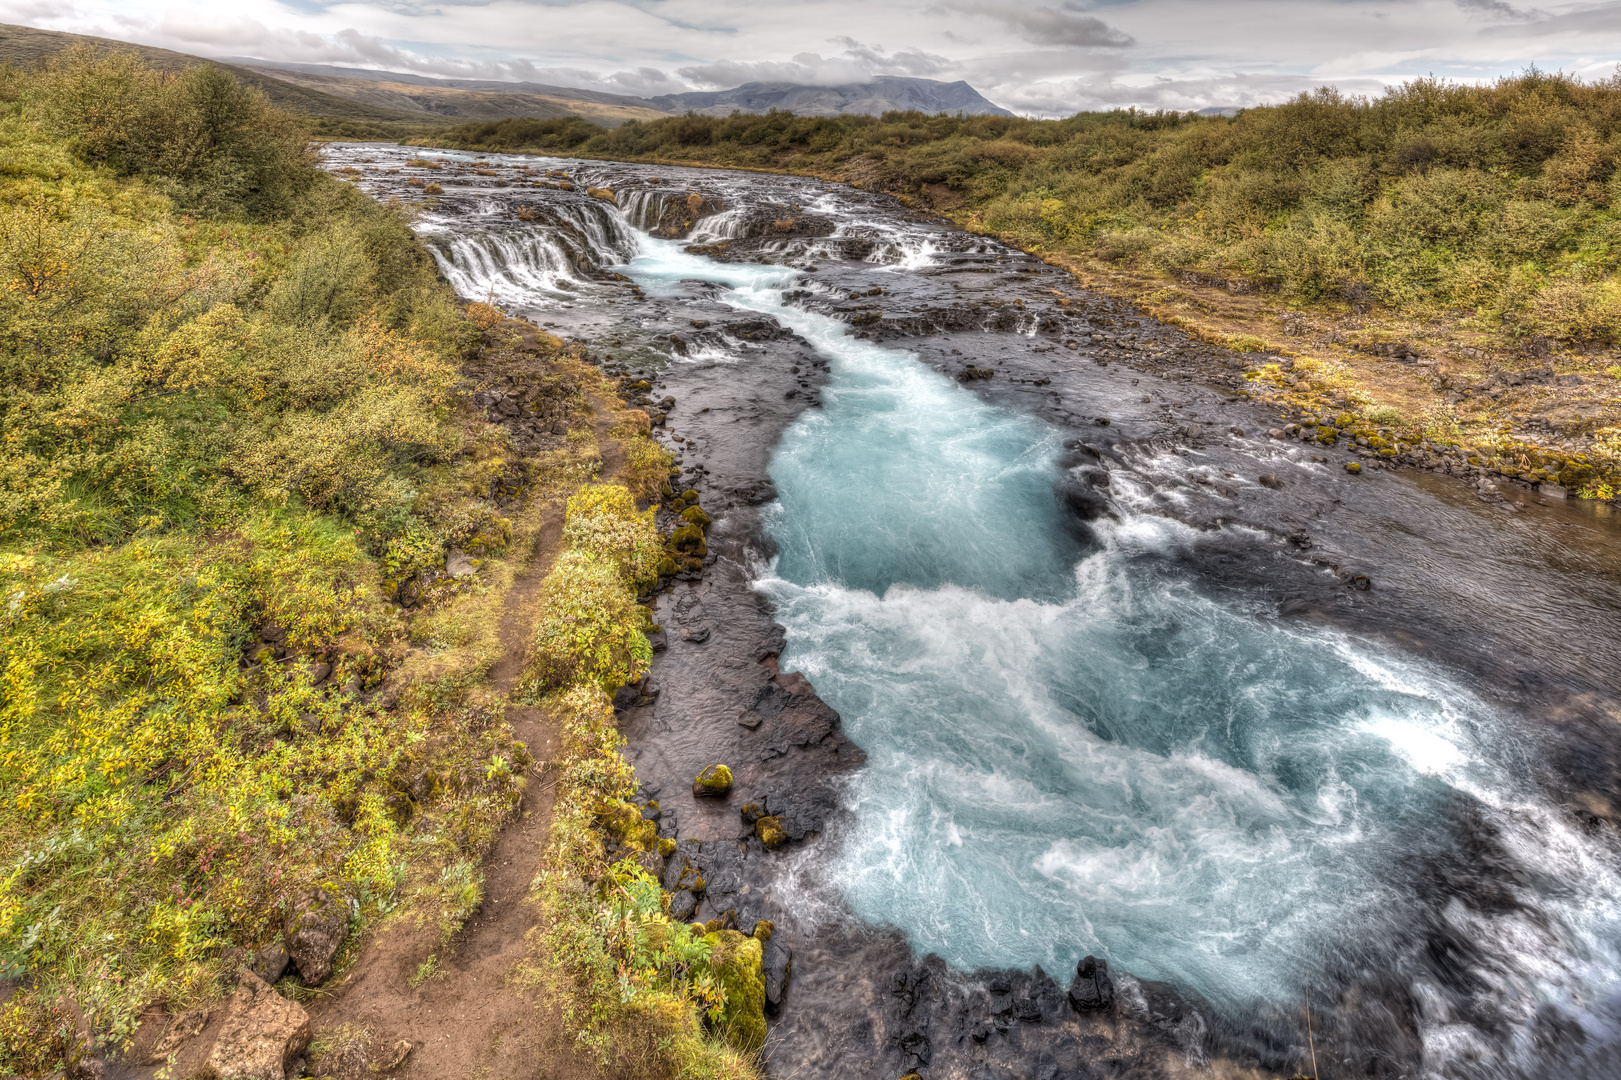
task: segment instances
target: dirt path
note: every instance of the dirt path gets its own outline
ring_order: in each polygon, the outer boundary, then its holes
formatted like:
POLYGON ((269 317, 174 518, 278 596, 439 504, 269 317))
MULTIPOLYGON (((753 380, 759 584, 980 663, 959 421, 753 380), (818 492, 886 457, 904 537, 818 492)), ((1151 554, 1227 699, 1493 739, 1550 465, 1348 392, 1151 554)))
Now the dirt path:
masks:
MULTIPOLYGON (((310 1009, 318 1035, 354 1050, 313 1074, 357 1080, 403 1041, 413 1045, 408 1058, 390 1075, 415 1080, 531 1080, 572 1080, 599 1075, 594 1063, 568 1046, 556 1008, 512 984, 509 974, 529 952, 528 935, 538 924, 538 912, 526 899, 549 835, 556 772, 544 766, 559 735, 551 718, 543 709, 511 705, 505 713, 516 738, 528 746, 538 763, 530 772, 518 815, 502 832, 484 864, 484 901, 449 945, 440 947, 431 928, 417 928, 404 919, 389 925, 364 944, 360 956, 330 997, 310 1009), (413 987, 413 978, 428 955, 435 955, 435 975, 413 987)), ((526 565, 509 589, 500 623, 502 656, 488 675, 492 688, 505 696, 517 685, 544 580, 562 547, 563 501, 548 508, 526 565)), ((605 402, 598 402, 595 429, 603 464, 600 479, 614 479, 624 468, 623 451, 607 433, 613 417, 605 402)))

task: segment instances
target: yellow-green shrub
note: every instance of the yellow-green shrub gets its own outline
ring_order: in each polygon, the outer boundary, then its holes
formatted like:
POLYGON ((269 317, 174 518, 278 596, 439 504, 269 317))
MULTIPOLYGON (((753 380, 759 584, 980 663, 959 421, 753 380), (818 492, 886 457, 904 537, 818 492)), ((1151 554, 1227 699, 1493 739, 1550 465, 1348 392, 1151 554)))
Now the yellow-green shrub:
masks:
POLYGON ((629 583, 646 583, 655 579, 657 562, 662 555, 661 539, 653 523, 654 511, 638 512, 630 491, 617 484, 592 484, 584 487, 568 500, 563 533, 565 542, 573 548, 591 553, 614 564, 629 583))
POLYGON ((527 665, 528 684, 532 693, 543 693, 584 679, 611 691, 642 676, 651 660, 651 647, 644 632, 648 618, 612 557, 576 549, 561 554, 543 586, 539 613, 527 665))

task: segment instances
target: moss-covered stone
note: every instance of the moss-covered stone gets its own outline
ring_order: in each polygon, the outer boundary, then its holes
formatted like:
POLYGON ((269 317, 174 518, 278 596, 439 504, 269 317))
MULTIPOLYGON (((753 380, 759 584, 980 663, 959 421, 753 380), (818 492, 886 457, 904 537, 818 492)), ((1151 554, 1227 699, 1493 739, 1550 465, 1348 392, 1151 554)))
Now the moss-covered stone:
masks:
POLYGON ((781 828, 780 818, 773 816, 764 816, 758 818, 755 823, 756 834, 764 845, 769 849, 774 849, 781 846, 788 838, 781 828))
POLYGON ((626 846, 641 851, 654 851, 660 849, 656 822, 644 818, 641 809, 628 802, 616 801, 598 809, 598 816, 606 833, 626 846))
POLYGON ((712 519, 705 511, 698 506, 694 505, 686 508, 681 514, 682 519, 694 526, 705 528, 711 523, 712 519))
POLYGON ((1361 463, 1352 461, 1345 464, 1345 468, 1348 473, 1355 475, 1360 473, 1362 469, 1361 463))
POLYGON ((752 936, 763 942, 769 940, 775 931, 774 922, 763 919, 757 920, 752 936))
POLYGON ((699 501, 699 495, 697 491, 693 489, 688 489, 681 492, 681 497, 691 504, 697 504, 699 501))
POLYGON ((674 854, 677 848, 677 844, 675 840, 671 838, 660 838, 657 842, 657 849, 659 854, 667 859, 674 854))
POLYGON ((731 770, 725 764, 715 764, 704 769, 695 779, 693 787, 693 795, 700 797, 724 797, 730 792, 733 782, 731 770))
POLYGON ((689 524, 676 529, 671 534, 671 545, 679 552, 685 552, 700 555, 707 552, 707 545, 703 530, 700 526, 689 524))
POLYGON ((763 947, 760 940, 732 929, 705 933, 704 939, 711 947, 709 962, 717 981, 726 993, 725 1011, 715 1027, 728 1043, 745 1054, 754 1054, 762 1048, 766 1037, 766 1024, 764 1016, 765 991, 762 973, 763 947))

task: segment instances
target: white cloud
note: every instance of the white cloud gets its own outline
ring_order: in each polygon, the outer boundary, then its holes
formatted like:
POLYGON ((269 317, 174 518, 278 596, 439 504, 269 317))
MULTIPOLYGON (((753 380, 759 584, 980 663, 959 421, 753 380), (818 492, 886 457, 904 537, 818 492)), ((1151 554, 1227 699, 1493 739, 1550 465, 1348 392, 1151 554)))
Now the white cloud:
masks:
POLYGON ((849 82, 884 74, 967 80, 991 100, 1017 111, 1045 115, 1119 106, 1191 108, 1262 103, 1329 82, 1359 93, 1428 73, 1471 80, 1513 73, 1529 65, 1607 75, 1621 56, 1621 0, 1557 0, 1534 7, 1529 0, 1128 0, 800 0, 792 5, 726 0, 236 0, 227 8, 182 0, 0 0, 0 20, 132 40, 182 51, 398 70, 431 76, 531 81, 641 95, 727 87, 746 81, 849 82))

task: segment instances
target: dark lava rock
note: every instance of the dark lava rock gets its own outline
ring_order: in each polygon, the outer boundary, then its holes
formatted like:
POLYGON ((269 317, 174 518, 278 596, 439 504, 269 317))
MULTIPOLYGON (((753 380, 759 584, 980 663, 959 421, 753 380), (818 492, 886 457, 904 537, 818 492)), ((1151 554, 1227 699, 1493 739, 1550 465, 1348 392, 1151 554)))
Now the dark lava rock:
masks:
POLYGON ((682 889, 673 893, 670 899, 669 914, 671 918, 681 922, 690 921, 696 912, 697 904, 697 899, 692 892, 686 889, 682 889))
POLYGON ((1283 483, 1280 478, 1273 474, 1268 473, 1259 475, 1258 481, 1262 486, 1271 489, 1281 489, 1283 483))
POLYGON ((1068 992, 1068 999, 1072 1007, 1078 1012, 1111 1010, 1115 1002, 1115 991, 1113 983, 1108 974, 1106 961, 1088 955, 1079 963, 1076 976, 1068 992))
POLYGON ((702 846, 697 840, 678 841, 677 850, 667 857, 662 882, 663 888, 673 894, 682 891, 687 891, 696 896, 703 892, 705 879, 698 862, 702 846))
POLYGON ((262 948, 255 956, 250 968, 253 973, 268 984, 274 984, 284 975, 290 960, 287 949, 283 943, 277 942, 262 948))
POLYGON ((770 938, 765 944, 762 971, 764 981, 766 1000, 773 1009, 781 1004, 785 995, 792 967, 792 951, 788 946, 770 938))

